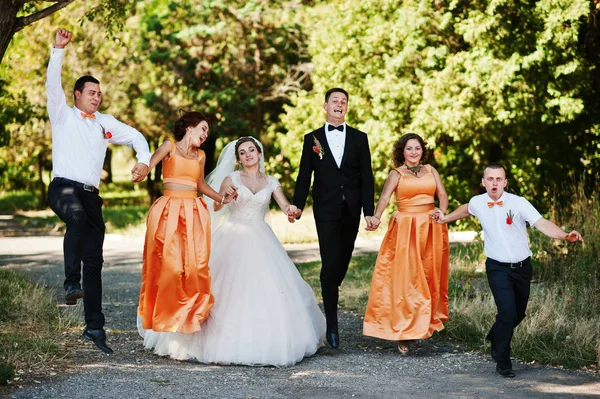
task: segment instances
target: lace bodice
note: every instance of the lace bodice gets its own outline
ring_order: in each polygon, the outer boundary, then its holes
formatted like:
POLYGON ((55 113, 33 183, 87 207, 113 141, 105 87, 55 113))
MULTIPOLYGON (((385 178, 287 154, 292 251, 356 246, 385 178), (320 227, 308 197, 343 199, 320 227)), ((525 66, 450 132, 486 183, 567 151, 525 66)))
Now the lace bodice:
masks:
POLYGON ((239 170, 228 175, 232 180, 233 184, 238 188, 238 199, 229 203, 231 214, 230 216, 235 218, 263 220, 269 205, 273 191, 280 185, 277 179, 271 176, 267 176, 268 182, 266 187, 254 194, 241 182, 239 170))

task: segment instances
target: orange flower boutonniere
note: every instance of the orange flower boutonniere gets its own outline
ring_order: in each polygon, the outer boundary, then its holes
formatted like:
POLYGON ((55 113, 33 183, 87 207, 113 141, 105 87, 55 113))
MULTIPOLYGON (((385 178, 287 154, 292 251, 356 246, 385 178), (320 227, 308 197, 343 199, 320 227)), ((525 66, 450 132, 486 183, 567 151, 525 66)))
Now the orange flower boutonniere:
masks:
POLYGON ((322 160, 324 153, 323 147, 322 146, 318 139, 313 135, 314 144, 315 144, 312 148, 314 152, 318 154, 320 160, 322 160))
POLYGON ((510 209, 509 212, 507 214, 506 223, 509 225, 511 225, 513 222, 514 215, 510 209))
POLYGON ((102 132, 105 138, 105 139, 109 139, 112 138, 112 133, 110 131, 106 131, 104 127, 102 126, 101 125, 102 129, 102 132))

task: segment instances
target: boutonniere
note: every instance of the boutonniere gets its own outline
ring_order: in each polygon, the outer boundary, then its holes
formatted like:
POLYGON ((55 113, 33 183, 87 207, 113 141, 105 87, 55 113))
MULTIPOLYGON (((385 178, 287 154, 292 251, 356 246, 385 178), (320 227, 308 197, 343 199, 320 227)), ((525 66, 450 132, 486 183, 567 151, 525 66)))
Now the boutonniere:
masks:
POLYGON ((109 139, 112 138, 112 133, 110 131, 106 131, 104 127, 101 125, 103 136, 104 134, 105 139, 109 139))
POLYGON ((510 225, 513 223, 514 213, 513 215, 512 210, 508 210, 510 211, 507 214, 506 222, 509 226, 510 225))
POLYGON ((318 154, 320 160, 322 160, 324 153, 323 147, 322 146, 318 139, 313 134, 314 144, 315 144, 312 148, 314 152, 318 154))

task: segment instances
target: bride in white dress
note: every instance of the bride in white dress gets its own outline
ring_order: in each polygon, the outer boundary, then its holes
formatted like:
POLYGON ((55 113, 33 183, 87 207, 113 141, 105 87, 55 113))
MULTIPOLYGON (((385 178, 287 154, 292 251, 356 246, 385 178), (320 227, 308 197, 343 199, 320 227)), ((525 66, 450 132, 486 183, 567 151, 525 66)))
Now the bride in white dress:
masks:
POLYGON ((251 137, 243 137, 225 146, 214 172, 207 177, 209 184, 223 193, 230 186, 238 189, 238 198, 224 207, 217 202, 208 206, 216 211, 212 216, 213 232, 209 265, 212 278, 211 286, 215 302, 208 319, 203 323, 201 331, 191 334, 156 332, 138 327, 146 348, 154 349, 155 353, 178 359, 193 359, 205 363, 288 366, 314 354, 323 343, 326 326, 325 320, 311 288, 302 278, 270 227, 264 220, 272 196, 286 214, 293 215, 296 210, 287 200, 276 178, 265 174, 262 146, 251 137), (234 172, 235 160, 243 167, 234 172))

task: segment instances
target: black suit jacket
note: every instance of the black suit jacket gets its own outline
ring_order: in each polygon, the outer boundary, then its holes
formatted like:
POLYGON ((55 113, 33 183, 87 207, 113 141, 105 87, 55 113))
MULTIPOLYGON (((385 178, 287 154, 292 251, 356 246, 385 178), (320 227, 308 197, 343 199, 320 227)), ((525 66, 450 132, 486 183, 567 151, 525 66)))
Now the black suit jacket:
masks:
POLYGON ((305 205, 311 183, 311 177, 314 172, 314 179, 312 192, 314 216, 316 220, 331 221, 340 219, 342 198, 345 198, 353 216, 360 217, 361 207, 365 216, 372 216, 374 212, 374 181, 371 163, 371 158, 367 135, 363 132, 346 125, 346 136, 344 152, 340 168, 336 163, 326 138, 324 126, 304 136, 304 140, 299 172, 296 183, 293 204, 303 210, 305 205), (314 137, 320 142, 324 152, 322 160, 313 148, 315 144, 314 137))

